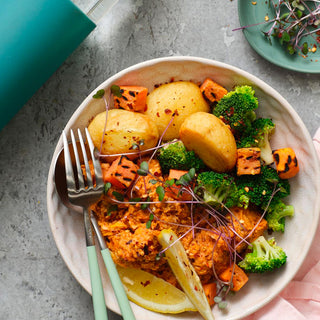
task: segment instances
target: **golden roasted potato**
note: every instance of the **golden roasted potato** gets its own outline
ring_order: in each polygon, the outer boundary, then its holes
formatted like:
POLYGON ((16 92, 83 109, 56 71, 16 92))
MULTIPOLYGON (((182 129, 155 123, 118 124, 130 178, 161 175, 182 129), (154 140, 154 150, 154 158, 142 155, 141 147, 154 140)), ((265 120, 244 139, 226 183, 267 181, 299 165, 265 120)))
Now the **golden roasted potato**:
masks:
POLYGON ((172 117, 173 113, 175 113, 174 119, 170 126, 167 130, 163 138, 166 141, 178 138, 180 126, 188 115, 200 111, 209 112, 209 107, 207 103, 204 99, 198 86, 192 82, 186 81, 179 81, 161 85, 152 91, 147 98, 147 109, 145 114, 149 116, 157 125, 160 136, 167 127, 172 117))
POLYGON ((230 170, 235 166, 237 157, 237 149, 235 139, 228 126, 224 124, 221 120, 212 114, 202 112, 198 112, 187 117, 181 126, 179 134, 180 138, 188 150, 192 150, 203 160, 205 164, 213 170, 219 172, 226 172, 230 170))
MULTIPOLYGON (((138 145, 142 151, 153 147, 157 144, 159 137, 157 126, 155 124, 148 116, 139 113, 118 109, 113 109, 108 111, 108 116, 106 129, 101 152, 110 155, 114 154, 134 152, 133 145, 138 145)), ((106 112, 102 112, 94 117, 88 127, 89 132, 95 146, 100 150, 103 133, 106 119, 106 112)), ((114 157, 106 159, 112 161, 114 157)))

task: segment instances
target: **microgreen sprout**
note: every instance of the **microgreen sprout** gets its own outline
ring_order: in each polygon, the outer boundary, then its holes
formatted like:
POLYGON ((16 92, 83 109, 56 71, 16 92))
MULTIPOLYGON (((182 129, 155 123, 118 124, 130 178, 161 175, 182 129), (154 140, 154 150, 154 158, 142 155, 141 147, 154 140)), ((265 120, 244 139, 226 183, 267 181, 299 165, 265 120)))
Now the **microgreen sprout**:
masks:
POLYGON ((117 85, 112 85, 110 91, 111 89, 111 93, 115 96, 121 98, 122 96, 121 90, 119 86, 117 85))
POLYGON ((135 150, 140 150, 140 146, 142 146, 146 143, 144 143, 144 139, 142 139, 137 142, 139 143, 134 142, 136 143, 133 143, 130 149, 135 150))
POLYGON ((115 191, 113 191, 112 194, 118 201, 124 201, 124 195, 122 193, 115 191))
POLYGON ((99 99, 103 98, 104 94, 105 94, 105 90, 103 89, 101 89, 97 91, 93 96, 94 99, 99 99))
POLYGON ((149 196, 148 196, 146 200, 146 203, 142 203, 141 205, 141 209, 144 210, 148 208, 149 207, 149 203, 151 200, 149 196))
POLYGON ((234 30, 240 30, 259 25, 269 25, 268 31, 261 31, 271 44, 271 37, 279 39, 280 44, 284 46, 289 54, 293 54, 297 52, 301 52, 303 56, 306 56, 309 51, 313 52, 317 51, 317 47, 320 43, 320 2, 317 0, 269 0, 269 6, 273 12, 274 18, 265 20, 263 22, 234 29, 234 30), (315 42, 312 46, 312 48, 309 48, 310 45, 307 40, 303 41, 307 36, 312 36, 316 34, 315 42))
POLYGON ((183 175, 177 180, 175 184, 178 186, 179 185, 187 186, 192 181, 195 176, 195 169, 193 168, 191 168, 187 173, 183 175))
POLYGON ((113 211, 114 212, 118 210, 118 206, 116 204, 112 204, 108 207, 107 214, 109 217, 113 211))
POLYGON ((109 190, 110 190, 111 186, 112 186, 110 182, 106 182, 108 183, 105 183, 103 192, 106 196, 107 195, 109 190))
POLYGON ((165 253, 163 252, 159 253, 157 253, 155 260, 158 261, 163 257, 165 256, 165 253))
POLYGON ((158 194, 159 200, 160 201, 162 201, 163 200, 165 195, 165 191, 163 187, 164 186, 158 186, 156 189, 156 193, 158 194))
POLYGON ((149 219, 146 224, 146 228, 149 229, 151 228, 151 224, 154 218, 154 215, 152 213, 149 215, 149 219))
POLYGON ((143 176, 147 176, 148 174, 149 167, 148 162, 144 161, 142 163, 141 161, 140 167, 137 171, 138 175, 143 176))
POLYGON ((137 143, 133 143, 131 147, 132 150, 135 150, 139 149, 139 145, 137 143))

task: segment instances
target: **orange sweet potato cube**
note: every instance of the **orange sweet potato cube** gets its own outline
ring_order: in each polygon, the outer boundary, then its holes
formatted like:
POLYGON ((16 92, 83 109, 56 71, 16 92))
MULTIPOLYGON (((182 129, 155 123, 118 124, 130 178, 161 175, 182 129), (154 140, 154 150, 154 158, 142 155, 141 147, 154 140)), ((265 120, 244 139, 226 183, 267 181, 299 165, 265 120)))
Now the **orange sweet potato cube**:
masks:
MULTIPOLYGON (((183 200, 187 201, 188 200, 192 200, 192 195, 185 191, 181 192, 179 191, 180 187, 173 184, 172 186, 167 188, 166 191, 167 195, 175 199, 179 200, 183 200)), ((168 180, 175 179, 179 180, 178 179, 185 174, 189 172, 187 171, 174 169, 170 169, 169 173, 168 180)))
POLYGON ((114 107, 124 109, 128 111, 142 112, 146 110, 146 100, 148 92, 148 89, 144 87, 136 86, 119 86, 120 88, 121 97, 114 96, 114 107))
POLYGON ((214 298, 215 298, 217 290, 217 286, 215 282, 211 282, 211 283, 204 284, 203 287, 205 294, 208 300, 209 305, 212 306, 215 304, 214 298))
POLYGON ((209 78, 205 79, 205 80, 200 87, 200 90, 205 99, 210 103, 212 103, 220 100, 224 95, 228 93, 228 91, 223 87, 209 78))
POLYGON ((246 284, 248 280, 248 276, 246 274, 241 268, 236 265, 232 266, 231 266, 219 275, 219 278, 223 281, 227 282, 231 280, 232 277, 232 291, 238 291, 246 284))
POLYGON ((293 149, 288 147, 286 148, 278 149, 273 151, 273 157, 275 161, 277 172, 280 178, 283 179, 288 179, 294 177, 299 171, 299 166, 297 158, 295 153, 293 149))
POLYGON ((241 148, 237 149, 237 174, 238 176, 243 175, 251 175, 260 174, 261 170, 260 153, 260 148, 241 148))
POLYGON ((130 160, 125 156, 121 156, 114 160, 111 165, 108 169, 103 171, 103 178, 104 182, 109 182, 115 187, 121 189, 125 189, 129 187, 135 179, 137 174, 138 166, 130 160))

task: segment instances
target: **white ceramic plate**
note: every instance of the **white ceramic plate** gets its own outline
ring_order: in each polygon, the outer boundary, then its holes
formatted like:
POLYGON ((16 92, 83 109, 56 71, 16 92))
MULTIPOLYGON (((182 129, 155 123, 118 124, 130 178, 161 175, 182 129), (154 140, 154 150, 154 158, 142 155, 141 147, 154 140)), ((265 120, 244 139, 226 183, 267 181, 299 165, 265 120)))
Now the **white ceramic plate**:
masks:
MULTIPOLYGON (((156 59, 141 63, 120 72, 103 83, 86 98, 70 119, 65 129, 68 133, 71 128, 85 127, 93 116, 105 109, 103 101, 91 98, 96 91, 103 88, 108 91, 112 84, 133 85, 146 86, 151 91, 155 85, 173 80, 191 80, 197 82, 203 81, 206 77, 210 77, 230 90, 236 85, 248 84, 254 87, 260 105, 257 113, 261 116, 267 116, 272 118, 276 124, 276 132, 272 139, 272 148, 291 147, 296 151, 300 166, 300 173, 291 180, 292 193, 287 201, 295 207, 295 217, 287 220, 285 234, 275 235, 279 245, 284 248, 288 256, 288 260, 285 267, 276 272, 264 275, 251 275, 250 280, 243 289, 229 299, 230 305, 228 313, 221 313, 217 308, 213 308, 213 312, 217 320, 222 319, 239 319, 255 311, 273 299, 287 284, 294 277, 305 257, 312 241, 318 222, 318 217, 320 209, 320 166, 309 133, 298 115, 285 99, 267 84, 250 74, 234 67, 214 61, 200 58, 188 57, 172 57, 156 59)), ((84 289, 91 293, 90 282, 82 221, 81 215, 64 207, 59 200, 54 184, 54 164, 58 153, 62 146, 61 137, 55 150, 49 173, 47 189, 47 202, 49 219, 53 235, 57 246, 66 264, 74 276, 84 289)), ((192 313, 185 313, 178 315, 169 315, 157 314, 132 304, 136 318, 140 320, 201 319, 200 315, 192 313)), ((106 304, 112 310, 119 313, 118 305, 106 272, 102 272, 105 291, 106 304)), ((100 264, 102 270, 104 266, 101 259, 100 264)))

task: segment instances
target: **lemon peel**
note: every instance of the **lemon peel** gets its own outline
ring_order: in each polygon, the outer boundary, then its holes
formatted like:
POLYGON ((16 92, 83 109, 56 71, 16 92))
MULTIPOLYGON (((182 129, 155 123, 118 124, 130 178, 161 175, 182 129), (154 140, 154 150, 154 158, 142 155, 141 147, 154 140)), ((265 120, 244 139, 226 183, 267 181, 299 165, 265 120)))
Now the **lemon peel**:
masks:
POLYGON ((123 284, 129 300, 144 308, 155 312, 164 313, 170 313, 175 314, 187 311, 198 311, 190 301, 185 293, 166 281, 140 269, 130 268, 125 268, 117 265, 118 272, 123 284))
POLYGON ((165 254, 169 264, 179 283, 182 288, 191 301, 205 320, 214 320, 214 317, 198 275, 197 274, 189 260, 186 252, 182 244, 173 231, 169 229, 163 229, 158 236, 158 239, 163 248, 166 249, 165 254))

